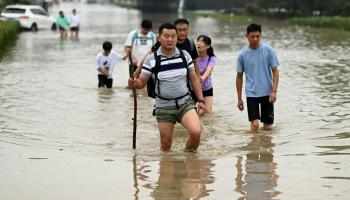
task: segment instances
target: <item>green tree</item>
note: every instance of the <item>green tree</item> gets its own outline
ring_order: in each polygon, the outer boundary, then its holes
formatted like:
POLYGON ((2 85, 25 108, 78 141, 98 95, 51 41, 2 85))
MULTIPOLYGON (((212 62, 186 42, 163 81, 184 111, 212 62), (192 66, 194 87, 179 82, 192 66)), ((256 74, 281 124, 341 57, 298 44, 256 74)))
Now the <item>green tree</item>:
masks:
POLYGON ((264 14, 269 15, 272 13, 268 12, 272 10, 276 11, 276 9, 280 12, 286 12, 287 15, 292 16, 310 16, 316 13, 315 11, 319 11, 319 15, 338 16, 336 15, 345 16, 350 16, 350 0, 243 0, 245 1, 239 0, 233 0, 234 9, 240 8, 244 8, 248 14, 264 14))
POLYGON ((36 4, 36 0, 6 0, 5 3, 6 5, 15 4, 36 4))

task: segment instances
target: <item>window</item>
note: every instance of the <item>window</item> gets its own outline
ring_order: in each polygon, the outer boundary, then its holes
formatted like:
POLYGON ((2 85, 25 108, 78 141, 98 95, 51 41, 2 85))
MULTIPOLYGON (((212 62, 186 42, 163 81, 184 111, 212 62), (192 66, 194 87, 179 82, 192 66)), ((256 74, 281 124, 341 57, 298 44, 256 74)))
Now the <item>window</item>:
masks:
POLYGON ((25 13, 25 9, 15 8, 6 8, 4 11, 4 13, 9 13, 20 14, 24 14, 25 13))
POLYGON ((36 15, 40 15, 47 16, 47 13, 45 11, 38 9, 30 9, 31 12, 36 15))

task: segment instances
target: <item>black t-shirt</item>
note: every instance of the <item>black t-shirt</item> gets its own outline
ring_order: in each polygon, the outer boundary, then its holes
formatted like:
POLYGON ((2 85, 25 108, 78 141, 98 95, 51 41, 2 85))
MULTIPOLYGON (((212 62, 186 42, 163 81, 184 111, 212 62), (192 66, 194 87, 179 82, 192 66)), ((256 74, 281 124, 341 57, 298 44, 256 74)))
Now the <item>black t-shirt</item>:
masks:
MULTIPOLYGON (((191 40, 191 42, 187 37, 186 40, 182 43, 177 43, 176 47, 180 49, 185 50, 190 54, 193 60, 197 58, 198 58, 198 54, 196 48, 196 47, 193 40, 191 40), (191 45, 190 42, 194 43, 193 44, 191 49, 191 45)), ((153 53, 154 51, 158 50, 161 45, 159 41, 158 40, 152 48, 153 53)))
POLYGON ((180 49, 185 50, 190 54, 193 60, 197 58, 198 58, 198 54, 196 48, 196 47, 193 40, 190 41, 187 37, 186 40, 182 43, 177 43, 176 47, 180 49), (190 42, 194 43, 192 45, 192 49, 191 46, 190 42))

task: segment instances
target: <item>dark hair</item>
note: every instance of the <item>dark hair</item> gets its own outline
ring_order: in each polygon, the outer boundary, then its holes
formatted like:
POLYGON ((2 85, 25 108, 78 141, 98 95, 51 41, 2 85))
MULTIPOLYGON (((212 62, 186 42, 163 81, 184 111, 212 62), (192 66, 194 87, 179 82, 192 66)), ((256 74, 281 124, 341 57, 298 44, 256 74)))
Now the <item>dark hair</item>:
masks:
POLYGON ((252 23, 254 24, 250 24, 247 28, 247 34, 251 33, 249 32, 254 32, 259 31, 261 34, 261 25, 256 24, 252 23))
POLYGON ((64 15, 63 11, 59 11, 59 15, 64 15))
POLYGON ((72 12, 76 12, 76 9, 73 9, 72 12))
POLYGON ((152 21, 147 19, 143 19, 145 20, 142 20, 141 25, 141 27, 147 29, 151 29, 152 27, 152 21))
POLYGON ((159 35, 161 35, 163 31, 163 29, 172 29, 176 31, 176 26, 174 24, 168 23, 164 23, 160 25, 159 30, 159 35))
POLYGON ((189 25, 189 21, 187 19, 183 18, 179 18, 175 20, 174 25, 181 24, 185 24, 189 25))
POLYGON ((105 41, 102 46, 105 51, 111 51, 112 47, 112 43, 109 41, 105 41))
MULTIPOLYGON (((211 39, 211 38, 205 35, 201 35, 197 37, 197 41, 199 41, 201 38, 206 45, 211 45, 211 39)), ((214 48, 213 50, 212 46, 211 46, 207 49, 207 53, 209 57, 209 61, 211 57, 215 56, 214 52, 214 48)))

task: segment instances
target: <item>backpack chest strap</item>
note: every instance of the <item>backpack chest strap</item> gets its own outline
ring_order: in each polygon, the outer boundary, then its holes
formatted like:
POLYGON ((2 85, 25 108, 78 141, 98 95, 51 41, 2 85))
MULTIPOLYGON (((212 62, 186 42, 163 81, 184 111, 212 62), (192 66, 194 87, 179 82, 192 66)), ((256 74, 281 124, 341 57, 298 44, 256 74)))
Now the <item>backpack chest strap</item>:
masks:
MULTIPOLYGON (((161 99, 166 100, 175 100, 176 106, 178 110, 179 108, 178 100, 183 98, 187 96, 188 95, 190 95, 189 88, 188 84, 187 83, 188 89, 188 91, 184 95, 174 98, 170 98, 172 99, 162 97, 160 93, 160 82, 158 78, 158 74, 160 70, 161 64, 161 56, 154 52, 155 64, 154 70, 153 71, 155 79, 155 84, 157 87, 157 89, 156 96, 161 99)), ((182 62, 184 66, 185 69, 186 67, 186 76, 188 81, 188 68, 187 61, 184 54, 182 50, 179 49, 180 55, 179 57, 182 59, 182 62)), ((175 59, 173 58, 171 58, 167 60, 175 59)), ((168 59, 164 59, 166 60, 168 59)))

